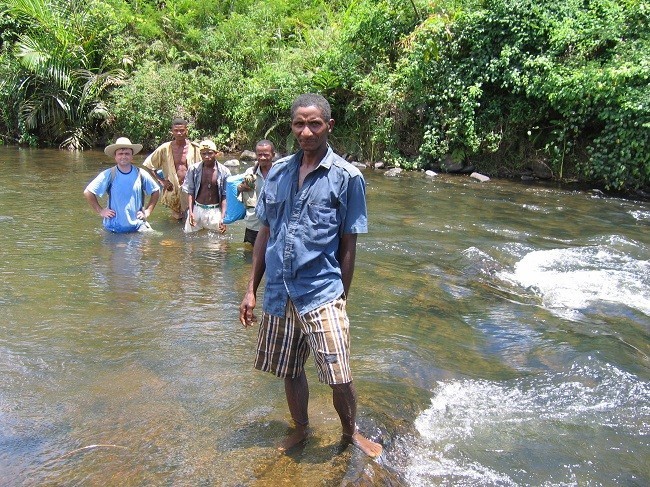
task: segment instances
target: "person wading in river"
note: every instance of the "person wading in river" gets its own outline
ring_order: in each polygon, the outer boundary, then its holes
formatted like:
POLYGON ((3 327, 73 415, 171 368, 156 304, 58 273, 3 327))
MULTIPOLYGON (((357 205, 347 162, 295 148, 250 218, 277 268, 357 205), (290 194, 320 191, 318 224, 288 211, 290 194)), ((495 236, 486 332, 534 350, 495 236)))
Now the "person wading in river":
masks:
POLYGON ((380 456, 383 446, 364 437, 358 430, 356 424, 357 401, 349 365, 349 323, 346 311, 346 302, 352 280, 355 261, 357 233, 367 233, 367 222, 364 179, 359 170, 334 153, 328 143, 328 136, 334 125, 329 104, 321 95, 305 94, 295 100, 291 109, 291 129, 301 148, 297 153, 274 164, 267 177, 256 208, 261 225, 253 251, 251 275, 246 293, 240 306, 239 319, 245 328, 255 323, 256 292, 265 272, 266 278, 262 320, 260 324, 255 368, 272 373, 284 379, 286 398, 295 429, 280 445, 281 450, 292 448, 308 438, 308 407, 309 391, 304 366, 310 351, 314 354, 319 380, 328 384, 333 392, 333 403, 341 422, 344 442, 353 444, 371 457, 380 456))
POLYGON ((90 206, 103 218, 103 225, 106 230, 116 233, 122 233, 152 230, 147 221, 158 201, 160 190, 159 186, 149 174, 132 165, 133 158, 143 147, 139 144, 132 144, 128 138, 122 137, 117 139, 116 143, 107 146, 103 152, 115 159, 116 165, 102 172, 88 184, 83 193, 90 206), (104 193, 108 194, 107 208, 103 208, 98 200, 104 193), (148 204, 145 208, 145 194, 150 195, 148 204))
POLYGON ((160 202, 170 209, 173 218, 180 220, 184 217, 187 210, 187 199, 180 189, 184 181, 187 172, 190 165, 201 161, 199 146, 188 140, 187 121, 181 118, 174 118, 171 123, 171 129, 172 141, 164 143, 154 150, 144 161, 143 165, 158 181, 164 191, 160 202), (156 171, 161 169, 163 173, 163 178, 158 177, 156 171))
POLYGON ((226 226, 223 222, 223 216, 226 212, 226 178, 231 175, 230 170, 216 160, 216 146, 212 140, 204 140, 199 144, 202 161, 189 167, 182 189, 188 196, 188 216, 183 230, 187 233, 195 232, 203 228, 220 231, 222 233, 226 233, 226 226))
POLYGON ((272 142, 264 139, 257 142, 255 149, 257 160, 256 164, 251 168, 247 170, 245 179, 238 185, 237 190, 246 209, 246 214, 244 219, 245 225, 244 243, 250 243, 253 247, 261 224, 255 213, 258 198, 275 156, 275 149, 272 142))

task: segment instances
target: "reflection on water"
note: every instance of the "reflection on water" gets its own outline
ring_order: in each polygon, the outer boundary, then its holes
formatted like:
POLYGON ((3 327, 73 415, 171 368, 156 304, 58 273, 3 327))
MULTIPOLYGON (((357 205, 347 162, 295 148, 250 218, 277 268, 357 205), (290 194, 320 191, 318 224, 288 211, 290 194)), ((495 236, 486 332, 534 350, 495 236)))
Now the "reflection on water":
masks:
POLYGON ((0 147, 0 375, 0 485, 335 485, 366 482, 371 485, 643 485, 650 483, 649 341, 650 327, 650 210, 647 204, 551 188, 492 181, 483 184, 461 177, 424 178, 414 173, 393 180, 367 171, 371 234, 361 236, 349 308, 352 324, 352 365, 359 396, 359 427, 385 444, 385 454, 377 463, 339 445, 340 428, 328 387, 318 384, 310 366, 312 439, 292 455, 280 455, 274 447, 289 425, 281 381, 251 369, 256 331, 242 329, 236 317, 251 263, 240 222, 231 226, 226 236, 208 232, 189 235, 159 207, 152 216, 154 234, 108 235, 81 195, 84 186, 108 162, 101 152, 77 154, 0 147))

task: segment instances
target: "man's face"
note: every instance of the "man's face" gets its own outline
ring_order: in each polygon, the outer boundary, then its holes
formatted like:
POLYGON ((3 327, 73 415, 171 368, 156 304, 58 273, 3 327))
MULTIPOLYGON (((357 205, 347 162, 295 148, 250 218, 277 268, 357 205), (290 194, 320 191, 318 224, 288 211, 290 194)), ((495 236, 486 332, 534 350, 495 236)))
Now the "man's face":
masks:
POLYGON ((213 162, 215 161, 216 153, 213 151, 208 149, 204 149, 199 152, 204 163, 207 162, 213 162))
POLYGON ((133 159, 133 150, 129 148, 120 148, 115 151, 114 156, 116 162, 119 166, 123 166, 131 164, 133 159))
POLYGON ((328 135, 334 124, 334 119, 324 120, 320 108, 313 106, 307 107, 299 107, 296 111, 292 120, 292 131, 300 146, 305 151, 317 151, 327 144, 328 135))
POLYGON ((184 141, 187 137, 188 133, 187 126, 183 125, 173 125, 171 131, 174 140, 179 141, 184 141))
POLYGON ((270 169, 274 155, 274 151, 270 145, 258 145, 255 149, 257 160, 261 169, 265 170, 270 169))

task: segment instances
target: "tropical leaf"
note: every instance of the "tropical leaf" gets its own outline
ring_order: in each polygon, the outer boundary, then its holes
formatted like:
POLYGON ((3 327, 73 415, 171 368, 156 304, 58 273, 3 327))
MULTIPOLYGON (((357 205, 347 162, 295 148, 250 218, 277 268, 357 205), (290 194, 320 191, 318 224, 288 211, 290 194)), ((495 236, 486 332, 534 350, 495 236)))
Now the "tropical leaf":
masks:
POLYGON ((112 68, 113 63, 107 59, 103 36, 104 26, 90 12, 93 2, 33 0, 15 0, 5 7, 12 15, 20 17, 27 27, 14 44, 11 54, 19 67, 19 72, 7 82, 7 88, 14 98, 20 125, 38 134, 41 140, 55 142, 66 148, 76 150, 92 145, 93 135, 97 128, 109 115, 103 100, 107 90, 120 84, 124 77, 124 71, 112 68))

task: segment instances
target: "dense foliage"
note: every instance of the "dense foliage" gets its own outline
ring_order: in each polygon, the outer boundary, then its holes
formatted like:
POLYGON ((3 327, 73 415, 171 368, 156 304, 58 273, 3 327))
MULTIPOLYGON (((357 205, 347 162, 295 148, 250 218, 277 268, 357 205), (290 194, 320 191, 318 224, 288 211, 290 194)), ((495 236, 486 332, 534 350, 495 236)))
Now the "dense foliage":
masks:
POLYGON ((129 2, 124 0, 0 0, 0 132, 4 141, 33 144, 53 144, 72 149, 94 146, 124 133, 151 148, 168 138, 169 119, 178 114, 191 120, 193 137, 212 136, 226 151, 250 146, 256 138, 271 138, 283 152, 293 149, 287 118, 291 100, 302 91, 320 91, 331 101, 337 125, 332 141, 337 150, 369 161, 383 160, 406 168, 475 168, 489 174, 520 174, 537 163, 550 167, 557 178, 579 177, 615 190, 650 187, 650 2, 641 0, 438 0, 315 0, 306 4, 295 0, 178 0, 129 2))

